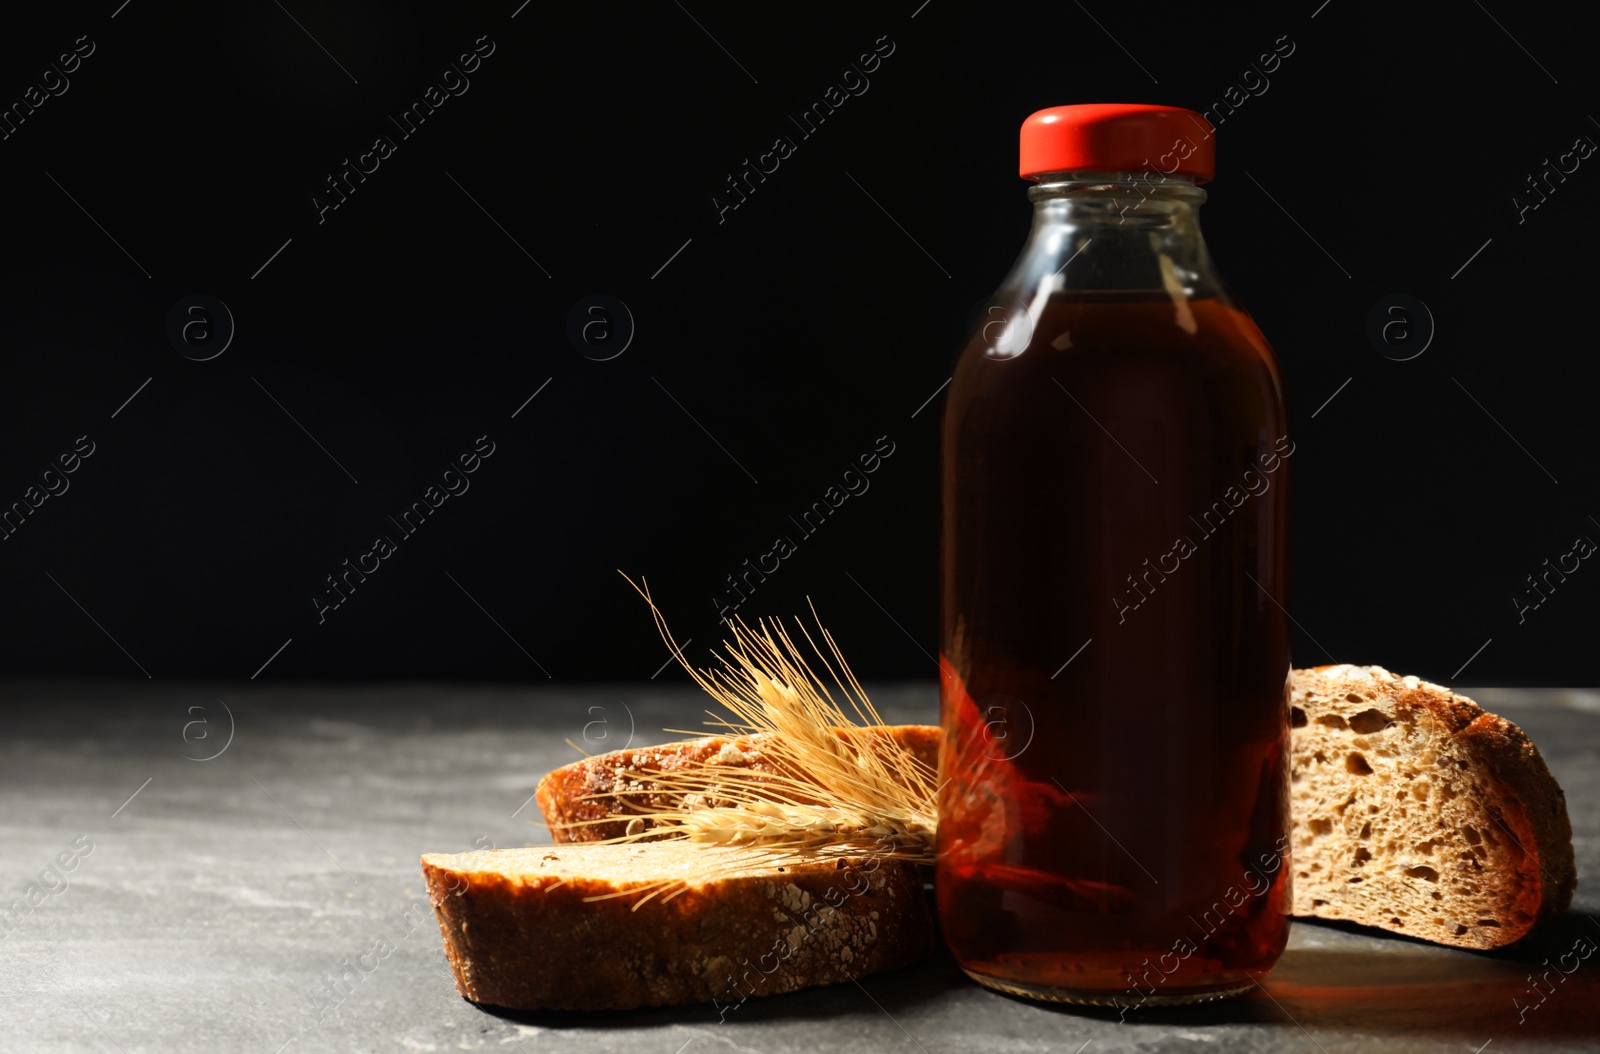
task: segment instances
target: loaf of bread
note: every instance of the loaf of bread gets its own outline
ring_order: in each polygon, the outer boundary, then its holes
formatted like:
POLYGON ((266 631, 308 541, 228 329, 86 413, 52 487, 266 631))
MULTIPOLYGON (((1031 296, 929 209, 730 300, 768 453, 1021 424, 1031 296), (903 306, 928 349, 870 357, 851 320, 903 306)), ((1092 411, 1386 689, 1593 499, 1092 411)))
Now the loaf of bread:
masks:
POLYGON ((1570 826, 1563 794, 1534 746, 1518 727, 1446 688, 1379 668, 1338 665, 1292 671, 1291 686, 1294 913, 1349 921, 1460 947, 1487 949, 1512 943, 1542 920, 1567 910, 1576 884, 1570 826))
POLYGON ((801 864, 771 865, 738 851, 671 840, 625 845, 570 845, 423 855, 422 868, 458 990, 472 1002, 525 1010, 611 1010, 710 1002, 725 1012, 747 998, 844 981, 917 962, 931 952, 935 934, 918 867, 867 855, 801 864))
MULTIPOLYGON (((763 752, 763 735, 735 737, 711 736, 649 747, 631 748, 589 757, 549 772, 536 787, 536 800, 556 843, 597 841, 650 830, 651 821, 633 815, 647 809, 659 809, 673 803, 658 783, 662 773, 706 765, 744 768, 759 774, 776 774, 782 769, 763 752)), ((887 737, 935 771, 941 734, 937 725, 904 725, 838 729, 840 736, 887 737)))

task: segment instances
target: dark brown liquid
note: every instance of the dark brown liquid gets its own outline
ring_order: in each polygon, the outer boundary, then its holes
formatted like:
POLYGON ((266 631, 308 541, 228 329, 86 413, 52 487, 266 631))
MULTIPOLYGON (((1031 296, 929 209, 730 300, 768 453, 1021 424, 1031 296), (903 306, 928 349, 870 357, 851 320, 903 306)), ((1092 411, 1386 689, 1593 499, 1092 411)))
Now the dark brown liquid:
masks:
POLYGON ((1272 354, 1249 317, 1213 298, 1188 302, 1100 294, 1055 297, 1044 307, 1023 355, 991 358, 979 333, 957 365, 944 421, 942 615, 944 757, 937 889, 944 935, 964 968, 989 980, 1036 993, 1133 1005, 1237 988, 1271 967, 1285 946, 1291 898, 1288 834, 1285 549, 1289 442, 1272 354))

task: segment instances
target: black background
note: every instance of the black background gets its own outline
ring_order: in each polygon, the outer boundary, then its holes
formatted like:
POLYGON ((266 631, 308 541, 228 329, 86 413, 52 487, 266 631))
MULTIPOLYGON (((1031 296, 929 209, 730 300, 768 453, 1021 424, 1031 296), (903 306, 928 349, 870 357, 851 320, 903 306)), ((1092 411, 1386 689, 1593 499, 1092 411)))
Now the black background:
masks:
POLYGON ((1219 125, 1219 168, 1203 218, 1217 265, 1278 350, 1293 424, 1295 661, 1362 661, 1460 683, 1594 684, 1597 571, 1585 564, 1519 625, 1511 597, 1581 534, 1600 540, 1594 464, 1593 202, 1600 160, 1592 157, 1520 220, 1510 194, 1581 135, 1600 142, 1590 35, 1521 5, 1302 3, 1255 10, 1225 4, 831 5, 640 4, 414 6, 262 0, 216 5, 102 1, 13 20, 0 42, 0 91, 9 105, 82 35, 95 51, 0 148, 6 197, 0 505, 10 505, 79 434, 96 445, 70 482, 0 546, 0 671, 13 674, 250 678, 342 677, 647 679, 668 657, 640 600, 616 572, 645 577, 696 662, 721 635, 710 596, 883 435, 896 452, 739 612, 796 615, 809 596, 862 677, 933 677, 936 645, 937 432, 942 396, 912 417, 948 375, 968 316, 999 282, 1025 236, 1030 208, 1015 170, 1017 125, 1033 109, 1077 101, 1154 101, 1207 109, 1280 37, 1294 43, 1269 85, 1219 125), (496 453, 321 625, 310 597, 483 434, 496 453), (1438 325, 1427 353, 1407 363, 1382 358, 1364 336, 1369 307, 1393 292, 1420 297, 1438 325), (593 292, 621 298, 637 322, 631 346, 611 362, 585 359, 566 339, 568 310, 593 292), (224 355, 192 363, 167 342, 167 311, 192 292, 223 299, 238 327, 224 355), (495 45, 466 90, 403 141, 387 121, 483 36, 495 45), (789 122, 883 36, 894 45, 866 90, 802 142, 789 122), (326 177, 387 133, 399 148, 320 224, 312 198, 326 177), (710 195, 782 134, 799 149, 721 224, 710 195))

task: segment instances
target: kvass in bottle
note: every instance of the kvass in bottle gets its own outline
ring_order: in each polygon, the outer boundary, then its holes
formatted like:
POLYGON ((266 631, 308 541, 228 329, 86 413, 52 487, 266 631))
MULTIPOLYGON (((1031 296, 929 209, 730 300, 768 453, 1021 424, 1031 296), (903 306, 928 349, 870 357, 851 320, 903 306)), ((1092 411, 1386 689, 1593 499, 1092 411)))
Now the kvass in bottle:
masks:
POLYGON ((1214 166, 1215 131, 1198 113, 1173 107, 1120 104, 1062 106, 1035 112, 1022 126, 1021 169, 1035 213, 1028 240, 958 359, 942 423, 941 653, 943 730, 937 892, 942 930, 960 965, 982 984, 1035 999, 1126 1006, 1199 1002, 1252 989, 1286 946, 1290 906, 1286 588, 1289 439, 1275 356, 1253 321, 1228 295, 1210 259, 1197 219, 1214 166))

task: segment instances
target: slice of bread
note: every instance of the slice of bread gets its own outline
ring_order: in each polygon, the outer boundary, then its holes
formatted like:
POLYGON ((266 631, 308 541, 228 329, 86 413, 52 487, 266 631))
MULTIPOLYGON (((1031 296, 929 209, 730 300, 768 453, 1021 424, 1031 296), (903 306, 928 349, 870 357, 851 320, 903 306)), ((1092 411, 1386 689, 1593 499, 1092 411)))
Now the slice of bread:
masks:
POLYGON ((1292 671, 1291 682, 1294 914, 1355 922, 1454 946, 1485 949, 1513 943, 1540 921, 1567 910, 1577 881, 1565 797, 1534 746, 1518 727, 1444 687, 1372 667, 1338 665, 1292 671))
POLYGON ((470 1001, 524 1010, 607 1010, 712 1002, 725 1011, 745 998, 840 982, 914 963, 931 953, 935 933, 917 867, 867 856, 780 866, 752 861, 748 853, 675 841, 655 841, 647 844, 554 846, 423 855, 422 867, 458 990, 470 1001))
MULTIPOLYGON (((662 808, 672 803, 659 787, 659 774, 693 766, 714 765, 743 768, 765 774, 778 773, 779 767, 762 751, 763 735, 736 737, 714 736, 609 752, 580 760, 548 773, 536 787, 536 800, 556 843, 596 841, 649 830, 651 821, 631 817, 645 808, 662 808)), ((941 731, 937 725, 905 725, 839 729, 840 736, 889 737, 936 772, 941 731)))

